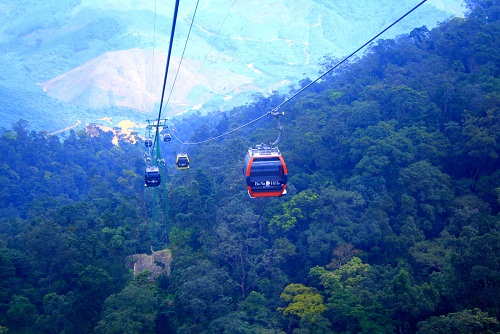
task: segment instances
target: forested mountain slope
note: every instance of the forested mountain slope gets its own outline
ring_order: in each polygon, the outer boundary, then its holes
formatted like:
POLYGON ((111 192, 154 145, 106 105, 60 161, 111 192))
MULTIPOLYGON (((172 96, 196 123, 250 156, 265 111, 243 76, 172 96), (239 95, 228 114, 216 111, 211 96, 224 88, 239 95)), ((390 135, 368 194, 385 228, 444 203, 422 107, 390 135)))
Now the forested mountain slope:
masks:
MULTIPOLYGON (((0 127, 9 127, 20 118, 28 120, 32 130, 54 132, 82 122, 79 131, 86 123, 117 124, 122 120, 134 121, 137 130, 159 107, 175 1, 131 0, 20 0, 0 2, 0 114, 0 127)), ((318 74, 320 60, 326 54, 338 56, 349 53, 415 5, 416 0, 399 0, 397 7, 392 0, 336 1, 333 6, 331 0, 276 0, 269 2, 258 1, 202 0, 180 2, 167 84, 168 90, 176 83, 163 114, 170 116, 191 110, 224 111, 249 102, 251 94, 258 92, 269 95, 275 90, 284 91, 305 76, 318 74)), ((385 34, 386 38, 409 32, 416 26, 425 25, 432 27, 452 16, 464 16, 463 0, 430 0, 385 34)))
MULTIPOLYGON (((64 140, 31 130, 24 120, 0 133, 0 219, 0 332, 17 333, 490 333, 499 333, 500 285, 500 158, 500 86, 499 73, 500 7, 497 1, 468 1, 473 11, 464 19, 454 19, 429 32, 424 26, 396 39, 379 41, 364 58, 341 67, 334 75, 313 86, 284 108, 285 137, 280 147, 289 169, 289 194, 283 198, 249 199, 241 170, 244 154, 250 145, 276 139, 276 122, 271 118, 207 144, 190 146, 191 169, 179 172, 172 166, 175 153, 187 148, 173 142, 162 146, 168 166, 168 210, 155 213, 159 220, 151 221, 153 197, 151 189, 144 189, 142 143, 130 144, 121 139, 118 146, 111 144, 111 134, 76 132, 64 140), (171 275, 151 280, 147 271, 134 278, 125 265, 126 256, 167 247, 173 251, 171 275)), ((280 104, 285 97, 274 95, 222 115, 193 115, 173 124, 177 135, 184 140, 199 141, 242 125, 280 104)))

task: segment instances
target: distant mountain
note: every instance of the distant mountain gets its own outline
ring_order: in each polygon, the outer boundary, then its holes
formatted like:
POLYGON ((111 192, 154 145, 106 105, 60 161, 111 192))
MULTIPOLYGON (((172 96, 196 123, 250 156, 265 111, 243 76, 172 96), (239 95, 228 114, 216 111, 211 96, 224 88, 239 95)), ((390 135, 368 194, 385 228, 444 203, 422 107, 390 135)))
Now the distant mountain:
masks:
MULTIPOLYGON (((163 53, 154 54, 152 50, 132 49, 106 53, 93 59, 78 67, 55 78, 40 84, 48 95, 68 103, 93 108, 109 108, 114 106, 133 109, 144 112, 149 112, 156 109, 163 85, 163 79, 154 69, 160 69, 165 66, 167 56, 163 53)), ((257 91, 261 89, 252 83, 253 78, 232 72, 225 68, 221 68, 217 71, 208 67, 201 68, 202 62, 185 59, 180 69, 175 88, 175 93, 169 103, 179 107, 180 111, 184 108, 191 108, 201 101, 205 101, 214 95, 233 94, 238 91, 257 91), (192 95, 198 88, 198 95, 192 95)), ((180 60, 177 56, 170 61, 173 67, 178 68, 180 60)), ((165 98, 169 97, 169 90, 165 98)))
MULTIPOLYGON (((0 108, 3 117, 0 126, 9 127, 21 116, 38 130, 54 131, 78 122, 95 122, 104 117, 111 117, 116 123, 125 118, 138 122, 158 113, 174 5, 174 1, 158 2, 146 1, 82 0, 44 1, 25 0, 0 5, 0 100, 5 102, 0 108), (18 101, 24 101, 21 113, 18 101)), ((171 116, 191 110, 211 111, 224 110, 243 103, 256 93, 266 95, 277 90, 285 92, 303 79, 318 77, 324 57, 341 58, 354 50, 416 5, 417 1, 404 0, 397 3, 387 0, 340 1, 334 4, 328 0, 302 0, 252 1, 207 0, 200 1, 179 72, 179 64, 195 9, 195 2, 181 2, 176 29, 165 98, 169 102, 164 116, 171 116)), ((425 24, 430 29, 451 16, 462 15, 465 9, 461 0, 434 0, 424 4, 381 38, 391 38, 425 24)))

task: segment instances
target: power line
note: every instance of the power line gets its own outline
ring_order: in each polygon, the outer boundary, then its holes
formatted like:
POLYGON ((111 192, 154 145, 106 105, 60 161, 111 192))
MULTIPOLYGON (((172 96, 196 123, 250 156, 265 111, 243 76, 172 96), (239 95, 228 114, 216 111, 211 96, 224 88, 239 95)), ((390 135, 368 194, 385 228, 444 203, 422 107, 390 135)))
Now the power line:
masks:
POLYGON ((239 1, 238 0, 230 2, 232 3, 225 15, 218 30, 216 31, 218 32, 213 35, 215 36, 211 42, 209 44, 209 49, 201 65, 198 69, 197 73, 198 75, 201 71, 210 54, 220 35, 220 33, 225 24, 226 21, 232 9, 239 1))
MULTIPOLYGON (((161 98, 158 116, 157 120, 157 124, 159 125, 161 117, 163 103, 168 72, 170 61, 173 42, 174 37, 177 18, 179 4, 180 0, 176 0, 173 18, 171 32, 169 45, 166 65, 163 85, 161 98)), ((159 126, 157 126, 155 136, 153 143, 153 147, 157 143, 159 135, 159 126)))
MULTIPOLYGON (((170 100, 180 69, 184 57, 185 51, 187 46, 194 22, 199 4, 199 0, 197 0, 192 20, 189 29, 184 47, 178 67, 171 89, 166 103, 162 110, 164 110, 167 106, 170 100)), ((225 16, 225 17, 220 26, 215 36, 214 41, 209 45, 211 50, 215 42, 220 34, 220 30, 221 31, 230 12, 233 7, 238 1, 233 1, 225 16)), ((210 49, 204 60, 201 65, 198 69, 197 74, 199 74, 210 52, 210 49)))
POLYGON ((391 24, 376 35, 350 54, 336 64, 313 81, 312 81, 274 108, 263 115, 239 127, 225 133, 221 135, 214 137, 198 142, 188 143, 190 142, 182 142, 174 133, 174 137, 180 142, 185 145, 194 145, 203 143, 217 139, 236 131, 249 125, 263 118, 268 115, 276 115, 276 112, 284 105, 296 97, 312 85, 321 79, 334 70, 369 44, 414 11, 428 0, 423 0, 418 4, 403 15, 391 24))
POLYGON ((377 38, 384 33, 411 13, 428 0, 424 0, 410 10, 405 14, 395 21, 372 38, 367 42, 339 62, 331 68, 316 79, 305 86, 272 110, 272 111, 276 111, 282 107, 285 104, 294 98, 315 83, 331 72, 358 52, 372 42, 377 38))
POLYGON ((188 42, 192 28, 197 11, 199 2, 199 0, 197 0, 197 1, 194 13, 191 22, 184 47, 179 63, 177 71, 167 100, 165 107, 167 106, 173 91, 177 78, 178 74, 179 74, 184 55, 188 42))
POLYGON ((223 137, 239 130, 263 118, 269 114, 267 113, 247 123, 227 132, 218 136, 212 137, 208 139, 202 141, 196 142, 182 142, 173 132, 172 134, 179 142, 185 145, 196 145, 215 140, 219 138, 223 137))

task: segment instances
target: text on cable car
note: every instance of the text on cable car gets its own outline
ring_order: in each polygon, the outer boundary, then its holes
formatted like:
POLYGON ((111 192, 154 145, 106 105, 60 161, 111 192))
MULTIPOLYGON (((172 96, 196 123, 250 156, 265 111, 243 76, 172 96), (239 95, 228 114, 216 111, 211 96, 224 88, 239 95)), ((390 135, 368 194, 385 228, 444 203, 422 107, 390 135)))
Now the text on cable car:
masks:
POLYGON ((254 184, 254 186, 280 186, 283 184, 279 181, 255 181, 254 184))

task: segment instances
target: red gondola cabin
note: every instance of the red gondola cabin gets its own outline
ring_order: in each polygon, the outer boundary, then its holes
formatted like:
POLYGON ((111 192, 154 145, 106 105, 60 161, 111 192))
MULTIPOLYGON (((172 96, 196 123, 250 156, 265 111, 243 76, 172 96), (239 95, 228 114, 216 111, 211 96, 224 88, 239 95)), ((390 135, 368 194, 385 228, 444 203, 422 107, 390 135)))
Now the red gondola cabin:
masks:
POLYGON ((250 148, 246 155, 244 163, 244 174, 246 178, 246 182, 249 196, 253 198, 262 197, 279 197, 286 194, 287 174, 287 168, 279 150, 277 147, 272 148, 267 146, 257 145, 256 148, 250 148))

